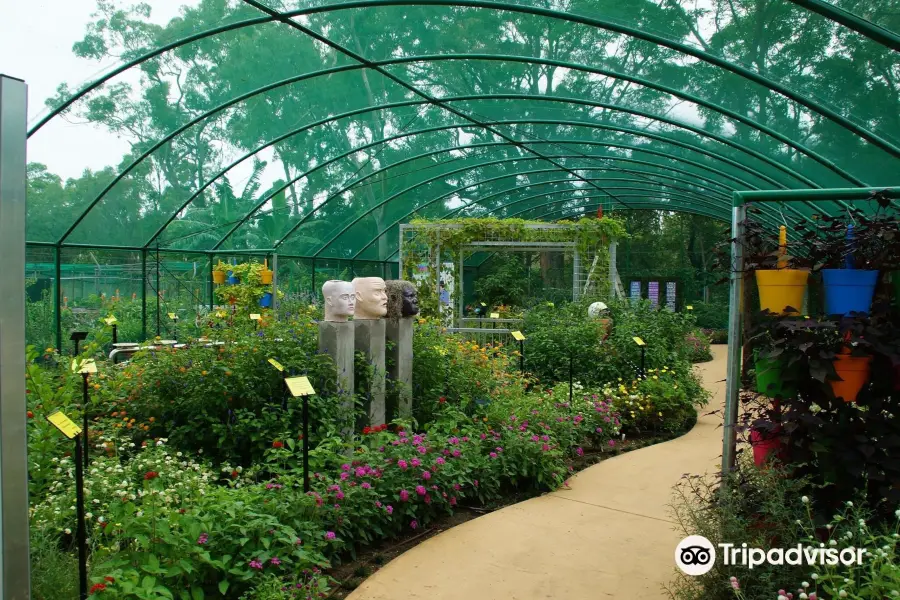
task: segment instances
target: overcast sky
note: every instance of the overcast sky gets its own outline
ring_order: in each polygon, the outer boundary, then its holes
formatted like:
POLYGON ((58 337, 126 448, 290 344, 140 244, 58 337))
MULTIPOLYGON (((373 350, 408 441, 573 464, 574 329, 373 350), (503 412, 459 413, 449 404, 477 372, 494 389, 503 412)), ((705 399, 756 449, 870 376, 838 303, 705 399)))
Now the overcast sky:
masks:
MULTIPOLYGON (((0 73, 24 79, 29 87, 29 125, 33 124, 46 113, 45 100, 53 95, 58 85, 65 82, 72 90, 108 71, 114 65, 77 58, 72 51, 73 44, 81 39, 96 7, 96 0, 0 0, 0 73)), ((85 167, 98 168, 117 163, 128 147, 126 143, 96 127, 54 119, 29 140, 28 160, 46 164, 54 172, 65 178, 79 176, 85 167)), ((193 2, 189 0, 146 0, 151 7, 153 21, 164 23, 177 14, 179 6, 193 2)))

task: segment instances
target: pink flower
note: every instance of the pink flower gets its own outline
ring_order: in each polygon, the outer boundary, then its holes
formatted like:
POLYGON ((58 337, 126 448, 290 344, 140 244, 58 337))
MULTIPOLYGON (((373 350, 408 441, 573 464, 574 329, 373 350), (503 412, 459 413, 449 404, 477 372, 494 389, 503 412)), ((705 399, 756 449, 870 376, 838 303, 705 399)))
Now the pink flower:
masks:
POLYGON ((503 452, 503 448, 498 446, 498 447, 495 448, 495 450, 498 454, 499 453, 503 452))
POLYGON ((597 427, 596 429, 596 433, 601 434, 603 433, 603 429, 601 427, 597 427))
POLYGON ((249 566, 254 569, 261 570, 263 569, 263 566, 261 562, 256 559, 254 559, 249 562, 249 566))
POLYGON ((393 508, 391 505, 387 505, 385 508, 386 511, 388 515, 392 514, 394 509, 393 508))
POLYGON ((429 480, 431 477, 431 473, 427 470, 422 472, 421 477, 425 480, 429 480))
POLYGON ((474 486, 478 488, 479 482, 477 479, 473 481, 474 486))
POLYGON ((454 436, 454 437, 449 438, 448 443, 452 445, 458 445, 460 441, 459 438, 454 436))
POLYGON ((577 447, 576 450, 576 454, 579 456, 583 456, 584 452, 582 448, 581 447, 577 447))
POLYGON ((437 457, 435 461, 435 463, 438 465, 442 465, 446 463, 445 459, 441 457, 437 457))
POLYGON ((340 479, 343 480, 347 480, 349 477, 349 473, 345 472, 342 472, 340 475, 340 479))
POLYGON ((424 446, 419 446, 415 449, 421 454, 425 454, 427 452, 427 448, 424 446))
POLYGON ((277 565, 276 566, 281 564, 281 560, 279 558, 275 557, 274 557, 270 559, 270 564, 275 565, 277 565))
POLYGON ((545 442, 549 442, 550 441, 550 437, 547 435, 543 435, 541 439, 545 442))
POLYGON ((376 507, 380 508, 382 507, 382 503, 380 501, 376 501, 375 503, 376 507))
POLYGON ((733 589, 738 590, 740 589, 739 582, 737 578, 738 577, 732 576, 730 579, 730 583, 733 589))
POLYGON ((420 435, 415 435, 412 439, 413 443, 417 445, 423 444, 422 443, 424 438, 420 435))
POLYGON ((416 520, 415 519, 411 521, 410 526, 412 529, 416 529, 418 526, 418 524, 416 520))
MULTIPOLYGON (((361 488, 364 489, 369 489, 372 487, 371 486, 368 482, 364 482, 361 484, 361 488)), ((341 499, 342 494, 339 494, 339 499, 341 499)))
POLYGON ((294 543, 296 544, 294 545, 302 545, 302 540, 301 538, 297 538, 294 543))
POLYGON ((532 435, 531 439, 533 442, 537 442, 540 441, 540 437, 537 435, 532 435))
POLYGON ((408 501, 409 496, 409 492, 407 490, 403 489, 399 491, 399 494, 400 500, 404 502, 408 501))
POLYGON ((485 436, 487 435, 483 433, 479 435, 481 440, 485 440, 487 436, 485 436))
POLYGON ((489 452, 491 453, 489 455, 491 459, 496 459, 498 456, 496 452, 489 452))
POLYGON ((545 443, 546 444, 542 444, 542 451, 544 451, 545 452, 550 450, 550 449, 549 445, 545 443))
POLYGON ((206 533, 201 533, 199 537, 197 542, 198 544, 203 545, 207 543, 208 541, 208 534, 206 533))
POLYGON ((425 487, 421 485, 417 485, 415 489, 416 493, 420 496, 424 496, 427 492, 425 487))
POLYGON ((367 474, 366 469, 362 467, 358 467, 355 472, 356 476, 359 477, 363 477, 367 474))
POLYGON ((351 465, 347 464, 344 464, 340 466, 343 471, 348 471, 351 469, 351 465))
POLYGON ((431 496, 428 494, 426 494, 424 498, 425 503, 428 505, 430 505, 432 501, 431 496))
POLYGON ((397 434, 402 438, 406 438, 407 437, 407 433, 405 431, 401 431, 397 434))
POLYGON ((456 506, 457 504, 457 498, 455 497, 451 497, 449 501, 449 502, 451 506, 456 506))
POLYGON ((336 538, 336 534, 332 531, 327 531, 325 534, 325 539, 328 540, 333 540, 336 538))
POLYGON ((454 483, 453 485, 453 489, 457 491, 458 491, 461 489, 461 485, 458 483, 454 483))
POLYGON ((421 461, 417 458, 412 458, 410 461, 410 465, 413 467, 418 467, 422 465, 421 461))
POLYGON ((460 450, 456 449, 455 448, 452 452, 452 456, 456 458, 458 458, 461 454, 460 450))
POLYGON ((608 444, 610 447, 614 447, 615 445, 615 440, 610 439, 608 443, 608 444))
POLYGON ((400 459, 402 460, 398 460, 398 467, 402 470, 403 470, 407 469, 408 465, 407 461, 400 459))
MULTIPOLYGON (((337 491, 336 498, 339 500, 343 500, 345 496, 344 493, 339 491, 338 493, 337 491)), ((365 484, 363 485, 367 485, 369 484, 365 484)))

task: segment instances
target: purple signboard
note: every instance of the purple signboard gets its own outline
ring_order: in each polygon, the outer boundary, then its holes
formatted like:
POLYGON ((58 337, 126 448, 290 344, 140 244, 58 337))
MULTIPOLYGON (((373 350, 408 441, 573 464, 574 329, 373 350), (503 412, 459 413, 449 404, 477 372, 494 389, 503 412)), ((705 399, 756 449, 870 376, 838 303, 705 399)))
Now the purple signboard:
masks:
POLYGON ((648 283, 648 296, 651 304, 654 308, 658 306, 659 302, 659 282, 653 281, 648 283))

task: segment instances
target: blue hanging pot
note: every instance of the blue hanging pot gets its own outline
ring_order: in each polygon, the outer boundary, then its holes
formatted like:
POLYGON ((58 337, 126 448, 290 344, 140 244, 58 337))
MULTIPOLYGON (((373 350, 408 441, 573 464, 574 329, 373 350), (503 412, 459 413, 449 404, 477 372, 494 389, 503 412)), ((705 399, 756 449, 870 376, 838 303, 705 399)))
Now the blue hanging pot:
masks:
POLYGON ((233 275, 234 274, 230 271, 229 270, 228 275, 227 282, 230 284, 235 285, 240 283, 240 279, 233 275))
POLYGON ((272 293, 266 292, 259 301, 260 306, 266 308, 271 307, 272 303, 273 297, 272 293))
POLYGON ((869 313, 879 272, 875 270, 837 269, 822 269, 825 300, 825 312, 829 315, 847 315, 851 313, 869 313))

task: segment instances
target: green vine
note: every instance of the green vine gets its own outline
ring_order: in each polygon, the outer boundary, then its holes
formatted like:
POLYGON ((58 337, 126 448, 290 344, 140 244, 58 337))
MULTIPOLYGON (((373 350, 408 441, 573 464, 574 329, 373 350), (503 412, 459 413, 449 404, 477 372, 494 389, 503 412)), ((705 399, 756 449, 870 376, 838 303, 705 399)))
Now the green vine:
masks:
MULTIPOLYGON (((541 242, 573 242, 583 260, 591 261, 597 255, 608 260, 608 245, 612 240, 628 238, 623 221, 609 217, 601 218, 583 218, 577 221, 560 221, 554 224, 562 226, 550 229, 528 227, 532 225, 547 226, 547 222, 518 219, 472 218, 445 220, 413 219, 410 225, 417 226, 415 237, 404 241, 402 258, 403 271, 399 278, 414 281, 417 267, 421 264, 435 265, 435 250, 440 248, 440 263, 450 261, 456 264, 461 248, 467 244, 480 241, 541 242)), ((426 279, 418 281, 420 309, 424 316, 435 316, 440 314, 438 291, 440 272, 431 268, 426 279)), ((454 305, 458 298, 460 285, 454 287, 454 305)))

